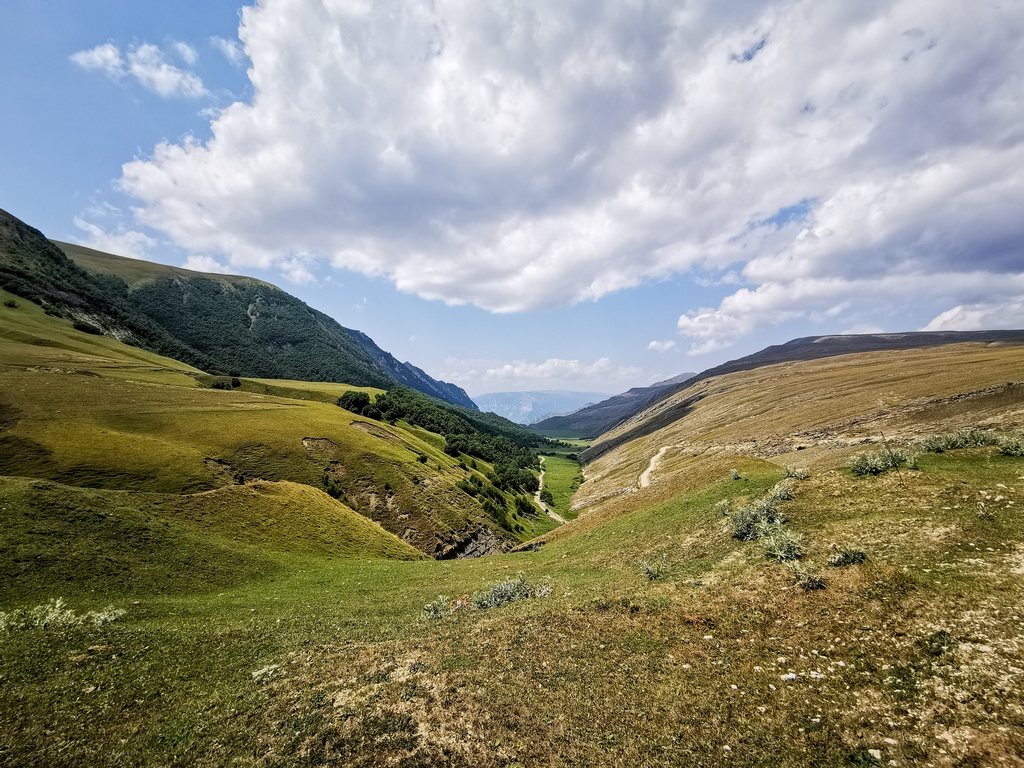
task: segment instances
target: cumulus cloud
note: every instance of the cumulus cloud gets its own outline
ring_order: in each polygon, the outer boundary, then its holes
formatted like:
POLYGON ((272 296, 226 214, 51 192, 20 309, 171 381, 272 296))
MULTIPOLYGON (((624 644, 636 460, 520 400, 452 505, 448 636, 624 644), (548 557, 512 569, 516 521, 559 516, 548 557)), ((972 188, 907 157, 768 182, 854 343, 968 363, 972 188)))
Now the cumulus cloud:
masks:
POLYGON ((241 66, 245 60, 245 53, 240 43, 236 40, 231 40, 217 36, 209 37, 210 45, 234 66, 241 66))
POLYGON ((83 246, 108 253, 139 259, 146 258, 149 250, 156 244, 155 240, 144 233, 128 229, 122 225, 118 225, 111 230, 105 228, 81 217, 74 217, 73 224, 83 232, 84 236, 75 239, 76 243, 83 246))
MULTIPOLYGON (((105 43, 92 49, 81 51, 71 55, 71 61, 84 69, 98 71, 117 81, 130 78, 149 90, 165 98, 175 97, 196 98, 207 96, 208 92, 199 77, 190 71, 181 69, 170 63, 159 47, 146 43, 131 47, 122 54, 120 48, 112 43, 105 43)), ((186 43, 176 42, 171 46, 176 55, 188 65, 194 64, 198 57, 195 49, 186 43)))
MULTIPOLYGON (((1009 301, 1024 253, 1020 190, 1024 184, 1024 136, 1019 117, 1024 91, 1024 18, 1015 3, 904 0, 828 3, 800 0, 695 1, 683 7, 673 0, 492 4, 445 0, 428 3, 322 3, 309 0, 269 0, 243 10, 239 37, 251 62, 252 100, 233 104, 212 119, 210 140, 160 144, 151 156, 124 165, 121 185, 139 200, 138 218, 192 252, 220 254, 233 265, 294 268, 296 251, 308 276, 314 260, 392 280, 399 289, 452 304, 472 303, 498 313, 572 304, 677 273, 741 284, 716 307, 680 310, 679 329, 696 352, 720 349, 762 325, 802 318, 878 324, 869 314, 879 301, 930 299, 950 307, 1009 301)), ((102 70, 112 57, 102 46, 86 54, 102 70)))
POLYGON ((460 384, 484 385, 489 387, 509 385, 518 388, 557 389, 588 381, 594 385, 601 384, 633 382, 644 374, 638 367, 617 365, 610 358, 602 358, 589 362, 573 359, 550 358, 541 362, 522 360, 504 362, 492 360, 465 360, 449 359, 445 361, 448 370, 441 377, 447 380, 460 384))
POLYGON ((677 345, 674 340, 663 340, 665 341, 652 340, 648 345, 648 349, 653 351, 664 352, 674 349, 677 345))
POLYGON ((225 265, 213 258, 207 255, 191 255, 186 260, 183 266, 187 269, 201 272, 219 274, 230 274, 230 269, 225 265))
POLYGON ((1024 298, 1018 296, 1005 301, 982 303, 965 306, 957 306, 940 314, 921 330, 927 331, 945 331, 954 330, 965 331, 989 329, 1024 329, 1024 298))

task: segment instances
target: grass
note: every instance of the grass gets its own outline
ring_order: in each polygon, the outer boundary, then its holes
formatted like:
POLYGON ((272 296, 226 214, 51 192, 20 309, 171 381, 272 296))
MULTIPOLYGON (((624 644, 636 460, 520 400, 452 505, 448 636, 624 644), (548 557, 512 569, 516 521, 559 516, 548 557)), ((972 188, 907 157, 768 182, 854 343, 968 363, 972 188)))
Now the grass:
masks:
MULTIPOLYGON (((904 487, 882 476, 883 494, 854 495, 850 476, 824 471, 799 486, 792 501, 791 524, 812 535, 809 558, 820 563, 828 542, 866 517, 842 506, 851 501, 873 508, 871 560, 831 572, 825 589, 800 589, 788 568, 768 563, 727 534, 713 503, 739 490, 731 480, 644 510, 622 510, 577 537, 566 536, 533 553, 449 563, 281 556, 276 573, 215 592, 143 597, 139 605, 122 599, 126 615, 111 625, 3 635, 5 685, 16 694, 0 706, 0 731, 9 761, 112 765, 127 759, 126 738, 138 763, 214 765, 230 758, 243 765, 329 762, 482 765, 719 764, 726 752, 737 765, 842 765, 862 750, 879 749, 887 761, 945 764, 946 760, 992 759, 1015 753, 1012 704, 1020 705, 1024 682, 1011 668, 1024 639, 1008 557, 1024 543, 1024 531, 1016 515, 979 523, 972 509, 934 510, 934 523, 904 502, 954 488, 970 497, 1021 470, 1021 462, 990 452, 929 457, 904 487), (531 584, 549 578, 554 594, 479 611, 459 610, 440 623, 421 620, 422 608, 440 594, 474 595, 519 573, 531 584), (664 577, 648 583, 634 568, 653 531, 674 565, 664 577), (1001 703, 976 712, 966 703, 998 685, 1001 703), (818 507, 837 487, 846 493, 833 511, 818 507), (938 579, 925 571, 948 562, 938 579), (935 539, 933 525, 953 530, 935 539), (956 727, 953 744, 941 735, 956 727)), ((1020 483, 1006 484, 1007 500, 1023 501, 1020 483)), ((757 480, 764 494, 782 470, 757 480)), ((68 603, 79 614, 91 604, 68 603)))
MULTIPOLYGON (((1024 566, 1024 462, 989 445, 921 455, 916 468, 855 478, 846 468, 857 442, 810 445, 818 409, 783 414, 798 436, 756 426, 789 390, 734 390, 755 411, 747 423, 709 396, 694 409, 690 438, 680 428, 653 437, 670 446, 651 488, 635 487, 655 445, 626 445, 587 468, 578 518, 545 534, 540 550, 471 560, 401 560, 415 554, 395 537, 352 517, 350 507, 293 478, 331 466, 354 504, 397 523, 411 497, 449 511, 464 494, 453 482, 470 474, 416 429, 354 426, 330 402, 196 389, 190 377, 140 360, 85 365, 86 351, 35 345, 16 363, 0 357, 0 439, 20 438, 16 477, 0 479, 0 609, 5 615, 125 613, 109 623, 79 621, 0 632, 0 762, 13 765, 466 766, 840 765, 881 764, 955 766, 1013 764, 1024 751, 1018 717, 1024 706, 1024 625, 1020 571, 1024 566), (755 545, 735 539, 721 508, 737 509, 766 497, 783 503, 788 531, 805 549, 799 561, 773 562, 755 545), (518 584, 550 584, 551 595, 469 610, 473 596, 518 591, 518 584), (788 466, 810 467, 809 477, 781 485, 788 466), (222 479, 223 472, 261 475, 246 486, 222 479), (859 552, 840 568, 825 568, 833 554, 859 552), (430 603, 447 613, 436 622, 422 615, 430 603), (201 479, 212 487, 182 494, 201 479)), ((983 393, 972 401, 1012 419, 1015 406, 983 393)), ((837 382, 842 360, 810 374, 837 382)), ((936 417, 940 407, 915 401, 914 408, 936 417)), ((959 420, 962 401, 939 403, 959 420)))
POLYGON ((576 512, 571 509, 571 498, 582 482, 582 475, 580 466, 578 462, 557 456, 546 456, 544 460, 544 487, 551 492, 553 499, 552 507, 556 513, 567 520, 576 517, 576 512))

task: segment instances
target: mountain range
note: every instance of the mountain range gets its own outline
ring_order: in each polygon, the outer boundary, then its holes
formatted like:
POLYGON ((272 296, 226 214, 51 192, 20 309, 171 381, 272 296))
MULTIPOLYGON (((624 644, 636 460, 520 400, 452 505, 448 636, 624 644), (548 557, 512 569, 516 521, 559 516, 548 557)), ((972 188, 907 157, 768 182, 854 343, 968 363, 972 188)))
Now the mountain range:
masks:
POLYGON ((613 395, 605 393, 557 391, 496 392, 479 395, 473 398, 480 410, 493 412, 519 424, 530 425, 551 417, 574 412, 585 406, 605 400, 613 395))

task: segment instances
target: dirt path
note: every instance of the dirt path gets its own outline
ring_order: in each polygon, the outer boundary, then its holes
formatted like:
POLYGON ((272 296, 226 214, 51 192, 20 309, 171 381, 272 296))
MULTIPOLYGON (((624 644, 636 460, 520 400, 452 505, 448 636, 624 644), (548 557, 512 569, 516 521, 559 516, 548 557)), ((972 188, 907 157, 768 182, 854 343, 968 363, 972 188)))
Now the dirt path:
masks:
POLYGON ((644 488, 649 487, 651 483, 651 477, 655 469, 671 446, 664 446, 651 459, 648 467, 641 475, 639 479, 639 487, 644 488))
POLYGON ((544 462, 544 457, 539 457, 541 468, 539 479, 539 486, 534 497, 535 503, 543 509, 550 518, 564 525, 567 521, 555 512, 546 504, 541 500, 540 495, 544 487, 544 479, 545 471, 543 466, 544 462))

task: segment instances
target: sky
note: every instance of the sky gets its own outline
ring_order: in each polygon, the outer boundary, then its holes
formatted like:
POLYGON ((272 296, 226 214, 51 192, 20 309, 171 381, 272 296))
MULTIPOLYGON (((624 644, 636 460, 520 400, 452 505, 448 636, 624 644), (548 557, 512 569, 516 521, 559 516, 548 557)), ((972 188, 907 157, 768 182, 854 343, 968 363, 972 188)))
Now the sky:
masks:
POLYGON ((521 0, 496 4, 465 0, 264 0, 248 5, 220 0, 0 0, 0 206, 55 239, 194 269, 252 275, 274 283, 435 376, 477 393, 536 389, 617 392, 708 367, 802 335, 1024 327, 1024 0, 733 0, 521 0))

